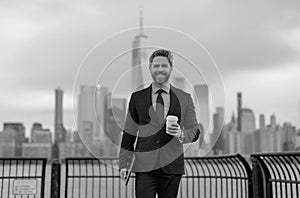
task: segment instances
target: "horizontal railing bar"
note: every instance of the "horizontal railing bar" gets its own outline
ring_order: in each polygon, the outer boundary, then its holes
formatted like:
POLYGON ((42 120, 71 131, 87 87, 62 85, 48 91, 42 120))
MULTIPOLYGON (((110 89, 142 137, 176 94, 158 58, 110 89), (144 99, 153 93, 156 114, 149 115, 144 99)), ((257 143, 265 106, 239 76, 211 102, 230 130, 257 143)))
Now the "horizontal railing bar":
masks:
MULTIPOLYGON (((71 175, 73 176, 68 175, 67 178, 119 178, 119 176, 115 175, 116 176, 110 175, 101 175, 103 176, 99 175, 71 175)), ((250 178, 244 177, 230 177, 214 176, 184 176, 181 178, 203 178, 208 179, 206 178, 222 179, 240 179, 247 180, 250 178)))
POLYGON ((300 184, 300 181, 292 180, 283 180, 269 179, 270 182, 283 183, 287 183, 300 184))
POLYGON ((86 158, 77 157, 79 158, 74 157, 76 158, 66 158, 63 160, 67 161, 71 161, 75 160, 79 161, 77 160, 82 161, 80 160, 84 161, 103 160, 117 160, 118 162, 118 158, 116 157, 107 157, 95 158, 91 158, 85 157, 86 158))
POLYGON ((189 159, 194 160, 209 159, 219 159, 223 160, 221 159, 234 158, 238 158, 236 154, 231 154, 229 155, 221 155, 211 156, 195 157, 186 157, 183 159, 187 160, 191 160, 189 159))
POLYGON ((31 179, 38 178, 43 179, 43 177, 41 176, 16 176, 8 177, 10 176, 6 176, 4 177, 0 177, 0 180, 5 179, 20 179, 18 178, 25 179, 31 179))
MULTIPOLYGON (((223 160, 221 159, 233 158, 237 158, 237 155, 224 155, 220 156, 212 156, 196 157, 186 157, 183 159, 188 160, 200 160, 204 159, 202 160, 213 159, 219 159, 223 160)), ((67 158, 63 160, 66 161, 92 161, 95 160, 93 161, 101 160, 99 161, 104 160, 114 160, 118 161, 118 158, 116 157, 109 157, 93 158, 83 158, 79 157, 77 158, 67 158)))
POLYGON ((47 161, 47 159, 45 158, 33 158, 21 157, 17 157, 15 158, 0 158, 0 161, 17 161, 15 160, 24 161, 47 161))
POLYGON ((290 156, 296 156, 294 157, 299 156, 300 158, 300 152, 296 152, 292 151, 293 152, 284 152, 268 153, 255 153, 251 154, 251 156, 256 157, 268 157, 268 156, 272 157, 275 156, 273 157, 290 156))

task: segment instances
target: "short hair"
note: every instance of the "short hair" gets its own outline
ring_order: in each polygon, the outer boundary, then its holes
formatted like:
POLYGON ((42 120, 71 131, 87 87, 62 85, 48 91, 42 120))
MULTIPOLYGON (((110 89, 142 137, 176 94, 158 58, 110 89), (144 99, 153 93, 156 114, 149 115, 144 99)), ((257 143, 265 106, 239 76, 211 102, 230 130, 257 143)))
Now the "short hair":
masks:
POLYGON ((170 66, 173 66, 173 56, 171 51, 163 49, 159 49, 159 50, 154 51, 151 55, 149 59, 150 66, 152 63, 154 58, 158 56, 162 56, 167 58, 170 64, 170 66))

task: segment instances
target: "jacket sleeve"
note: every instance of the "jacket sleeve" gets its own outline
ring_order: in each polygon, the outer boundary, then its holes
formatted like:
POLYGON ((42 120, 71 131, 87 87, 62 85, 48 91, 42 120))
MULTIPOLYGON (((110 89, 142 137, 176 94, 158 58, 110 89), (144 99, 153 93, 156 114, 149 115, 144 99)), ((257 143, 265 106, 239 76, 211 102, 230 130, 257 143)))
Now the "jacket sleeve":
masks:
POLYGON ((136 140, 138 128, 138 117, 135 105, 134 94, 132 94, 130 99, 124 128, 122 137, 120 150, 119 155, 119 169, 126 168, 128 168, 132 157, 133 155, 134 148, 134 144, 136 140))
POLYGON ((196 116, 194 104, 190 94, 188 94, 188 103, 186 111, 184 115, 184 120, 183 125, 184 129, 183 130, 184 136, 183 143, 189 143, 197 141, 199 137, 200 133, 204 132, 203 131, 201 125, 202 124, 198 124, 196 116))

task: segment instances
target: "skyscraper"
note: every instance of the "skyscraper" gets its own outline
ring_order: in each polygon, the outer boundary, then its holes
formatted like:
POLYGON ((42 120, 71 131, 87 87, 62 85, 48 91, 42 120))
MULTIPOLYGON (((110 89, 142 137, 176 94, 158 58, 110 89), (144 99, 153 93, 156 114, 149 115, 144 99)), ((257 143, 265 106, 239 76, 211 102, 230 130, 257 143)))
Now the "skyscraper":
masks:
POLYGON ((78 98, 78 133, 82 139, 83 143, 90 145, 94 142, 104 138, 103 134, 105 129, 105 116, 107 107, 106 103, 106 99, 108 91, 107 88, 99 88, 99 89, 94 86, 82 85, 80 88, 80 92, 78 98))
POLYGON ((2 148, 7 150, 7 152, 4 152, 4 156, 10 155, 10 157, 21 157, 22 155, 22 144, 24 143, 25 139, 25 128, 23 124, 21 123, 4 123, 3 128, 3 133, 2 142, 1 144, 5 146, 2 148))
POLYGON ((223 152, 224 148, 224 140, 222 132, 222 123, 221 119, 222 115, 217 112, 213 114, 213 122, 214 128, 212 136, 212 142, 214 145, 214 152, 215 154, 219 154, 223 152))
POLYGON ((275 114, 272 114, 270 118, 270 125, 273 130, 276 128, 276 118, 275 114))
POLYGON ((237 94, 237 103, 238 101, 237 106, 237 118, 238 116, 237 121, 238 119, 237 127, 237 131, 240 132, 241 132, 242 128, 241 114, 242 110, 242 94, 243 93, 239 92, 237 94))
POLYGON ((63 142, 65 141, 66 131, 63 125, 63 90, 62 90, 58 88, 56 89, 55 90, 55 124, 54 122, 55 126, 54 130, 55 134, 55 141, 56 143, 63 142))
POLYGON ((241 112, 241 129, 242 135, 244 142, 244 153, 249 154, 253 152, 253 142, 255 127, 255 118, 254 114, 252 110, 247 108, 243 108, 241 112))
POLYGON ((260 114, 259 119, 259 129, 260 131, 264 131, 266 127, 265 122, 265 116, 262 114, 260 114))
POLYGON ((140 31, 138 35, 136 35, 132 43, 132 48, 133 46, 132 53, 132 90, 139 90, 143 89, 144 86, 143 77, 141 66, 145 63, 146 63, 147 58, 147 54, 146 49, 142 48, 144 47, 148 37, 143 33, 143 21, 142 10, 140 13, 140 31))
MULTIPOLYGON (((199 85, 194 85, 194 91, 195 93, 194 98, 194 102, 196 114, 198 122, 202 124, 204 132, 196 142, 192 144, 188 144, 184 146, 186 156, 199 156, 200 154, 200 146, 201 146, 203 142, 203 138, 205 138, 205 135, 207 131, 209 123, 209 116, 208 95, 208 88, 206 84, 197 84, 199 85)), ((179 88, 184 89, 185 87, 185 81, 184 79, 179 77, 180 78, 175 79, 175 85, 179 88)))
POLYGON ((210 118, 209 101, 209 90, 207 84, 196 84, 198 85, 194 85, 194 89, 195 93, 194 100, 196 112, 197 119, 203 126, 203 127, 205 134, 208 130, 210 122, 210 118))

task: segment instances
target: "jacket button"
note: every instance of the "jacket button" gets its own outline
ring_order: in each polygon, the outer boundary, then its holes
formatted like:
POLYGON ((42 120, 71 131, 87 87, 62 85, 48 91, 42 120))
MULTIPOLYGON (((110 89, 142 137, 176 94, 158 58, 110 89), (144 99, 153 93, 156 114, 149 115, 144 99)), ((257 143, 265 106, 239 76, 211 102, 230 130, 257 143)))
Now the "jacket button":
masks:
POLYGON ((156 141, 157 145, 159 142, 160 141, 156 141))

